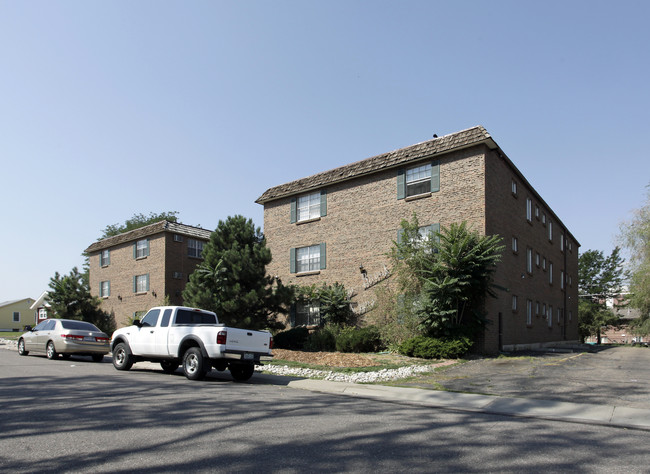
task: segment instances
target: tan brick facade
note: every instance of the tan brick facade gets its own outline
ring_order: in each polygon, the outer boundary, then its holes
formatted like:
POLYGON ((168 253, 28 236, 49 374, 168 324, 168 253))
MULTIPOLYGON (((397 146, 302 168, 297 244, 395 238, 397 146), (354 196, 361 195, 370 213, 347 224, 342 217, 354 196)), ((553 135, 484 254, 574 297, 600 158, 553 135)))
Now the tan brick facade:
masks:
POLYGON ((89 256, 89 270, 91 294, 101 298, 103 310, 114 314, 118 328, 126 325, 129 318, 154 306, 161 305, 167 295, 171 305, 181 305, 183 291, 190 275, 203 259, 188 255, 189 238, 206 243, 209 239, 210 232, 203 229, 163 221, 140 229, 96 242, 86 250, 89 256), (148 255, 138 258, 134 255, 134 244, 140 240, 147 240, 149 246, 148 255), (134 277, 143 275, 148 277, 148 289, 144 291, 136 291, 134 277), (109 250, 109 264, 100 265, 100 256, 103 250, 109 250), (100 295, 101 282, 110 282, 110 290, 108 295, 100 295))
MULTIPOLYGON (((367 289, 360 267, 364 268, 370 281, 385 279, 385 269, 391 267, 387 255, 397 234, 402 219, 410 219, 415 211, 421 226, 434 224, 449 225, 463 220, 482 234, 500 234, 507 249, 495 275, 495 283, 501 287, 498 298, 489 300, 487 308, 490 323, 482 342, 482 350, 488 352, 577 339, 577 278, 578 244, 559 220, 482 128, 444 137, 445 148, 434 140, 270 189, 257 201, 264 205, 264 233, 274 258, 266 270, 286 282, 301 285, 340 282, 356 294, 353 299, 360 309, 373 300, 376 286, 367 289), (438 191, 398 200, 398 171, 424 163, 430 163, 433 158, 439 164, 440 186, 438 191), (291 223, 291 200, 318 189, 326 191, 326 215, 304 222, 291 223), (325 243, 325 268, 316 272, 291 273, 290 254, 292 249, 325 243), (536 313, 537 303, 553 308, 553 323, 549 326, 546 318, 536 313), (527 300, 532 302, 531 322, 527 323, 527 300), (518 253, 512 251, 512 237, 518 238, 518 253), (527 267, 528 248, 533 258, 531 272, 527 267), (527 199, 531 200, 531 220, 527 220, 527 199), (517 295, 517 311, 512 310, 512 295, 517 295), (559 245, 563 235, 568 240, 562 251, 559 245), (549 283, 550 263, 553 267, 553 284, 549 283), (512 193, 512 181, 517 182, 517 194, 512 193), (563 290, 561 282, 562 273, 567 281, 563 290), (549 224, 553 227, 552 240, 548 233, 549 224), (546 270, 542 269, 542 259, 546 259, 546 270), (540 256, 540 267, 535 260, 538 252, 540 256), (437 146, 440 151, 426 154, 437 146)), ((390 284, 390 278, 379 284, 390 284)))

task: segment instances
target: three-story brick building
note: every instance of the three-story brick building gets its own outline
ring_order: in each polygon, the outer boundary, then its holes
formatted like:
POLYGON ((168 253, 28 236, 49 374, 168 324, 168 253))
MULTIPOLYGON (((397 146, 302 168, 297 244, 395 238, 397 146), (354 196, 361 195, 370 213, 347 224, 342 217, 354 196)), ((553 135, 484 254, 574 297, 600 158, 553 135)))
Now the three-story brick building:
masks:
MULTIPOLYGON (((268 189, 256 202, 264 206, 264 234, 274 259, 266 270, 286 282, 301 285, 339 282, 354 292, 357 311, 372 307, 376 284, 391 284, 390 263, 387 254, 397 237, 402 219, 410 219, 415 211, 424 230, 438 230, 439 226, 464 221, 483 235, 499 234, 507 248, 494 276, 494 282, 501 288, 496 299, 489 297, 486 308, 489 321, 479 349, 488 353, 560 342, 578 340, 577 299, 578 242, 482 126, 472 128, 377 156, 268 189)), ((318 321, 318 308, 302 307, 293 324, 308 324, 318 321)))
POLYGON ((114 314, 118 327, 126 325, 129 320, 155 306, 162 305, 167 296, 171 305, 182 305, 182 293, 190 275, 202 260, 203 245, 209 241, 211 231, 200 228, 167 221, 161 221, 156 223, 98 241, 89 246, 85 251, 89 257, 89 273, 91 294, 100 297, 103 310, 114 314))

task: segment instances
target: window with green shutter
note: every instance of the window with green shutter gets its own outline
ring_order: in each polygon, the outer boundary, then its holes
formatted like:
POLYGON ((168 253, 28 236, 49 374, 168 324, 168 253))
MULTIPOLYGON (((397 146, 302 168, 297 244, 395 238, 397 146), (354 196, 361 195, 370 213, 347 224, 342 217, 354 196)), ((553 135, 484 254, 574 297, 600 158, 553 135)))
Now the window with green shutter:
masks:
POLYGON ((440 170, 439 159, 434 161, 413 167, 404 169, 397 170, 397 199, 403 199, 412 196, 416 196, 440 191, 440 170))
POLYGON ((141 239, 133 244, 133 253, 134 259, 138 259, 148 257, 150 253, 149 243, 149 239, 141 239))
POLYGON ((325 189, 300 196, 291 198, 290 205, 290 222, 294 223, 317 219, 327 215, 327 193, 325 189))
POLYGON ((301 273, 317 271, 326 269, 326 243, 322 243, 306 247, 294 248, 290 248, 290 273, 301 273))

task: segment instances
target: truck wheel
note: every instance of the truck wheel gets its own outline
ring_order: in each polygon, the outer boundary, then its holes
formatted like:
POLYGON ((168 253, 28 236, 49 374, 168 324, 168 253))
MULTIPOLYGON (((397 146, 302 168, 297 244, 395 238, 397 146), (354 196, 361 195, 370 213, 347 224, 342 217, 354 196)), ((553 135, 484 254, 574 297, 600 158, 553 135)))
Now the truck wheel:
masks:
POLYGON ((191 347, 184 353, 182 367, 186 377, 191 380, 201 380, 205 375, 207 371, 206 362, 198 347, 191 347))
POLYGON ((170 374, 174 372, 178 368, 180 364, 176 361, 161 361, 160 364, 162 369, 165 373, 170 374))
POLYGON ((21 338, 18 342, 18 354, 22 356, 28 355, 29 353, 30 352, 25 349, 25 343, 23 339, 21 338))
POLYGON ((113 363, 114 367, 118 370, 128 370, 132 367, 133 363, 133 358, 130 349, 126 343, 120 341, 114 348, 112 353, 113 363))
POLYGON ((232 376, 235 381, 241 382, 249 380, 252 376, 254 372, 254 364, 232 364, 230 367, 230 371, 232 376))
POLYGON ((48 359, 53 360, 58 358, 58 354, 55 349, 54 344, 51 340, 47 343, 46 350, 46 355, 48 359))

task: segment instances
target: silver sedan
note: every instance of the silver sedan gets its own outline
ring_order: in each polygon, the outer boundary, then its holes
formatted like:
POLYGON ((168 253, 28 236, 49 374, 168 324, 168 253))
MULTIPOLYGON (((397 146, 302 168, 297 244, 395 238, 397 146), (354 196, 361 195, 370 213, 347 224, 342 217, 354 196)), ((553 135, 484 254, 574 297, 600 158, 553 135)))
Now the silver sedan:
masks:
POLYGON ((84 321, 61 319, 48 319, 40 323, 34 328, 20 336, 18 340, 18 353, 26 356, 29 352, 44 353, 50 359, 57 359, 60 353, 64 358, 68 358, 71 354, 91 356, 93 361, 101 362, 105 354, 110 353, 109 337, 93 324, 84 321))

